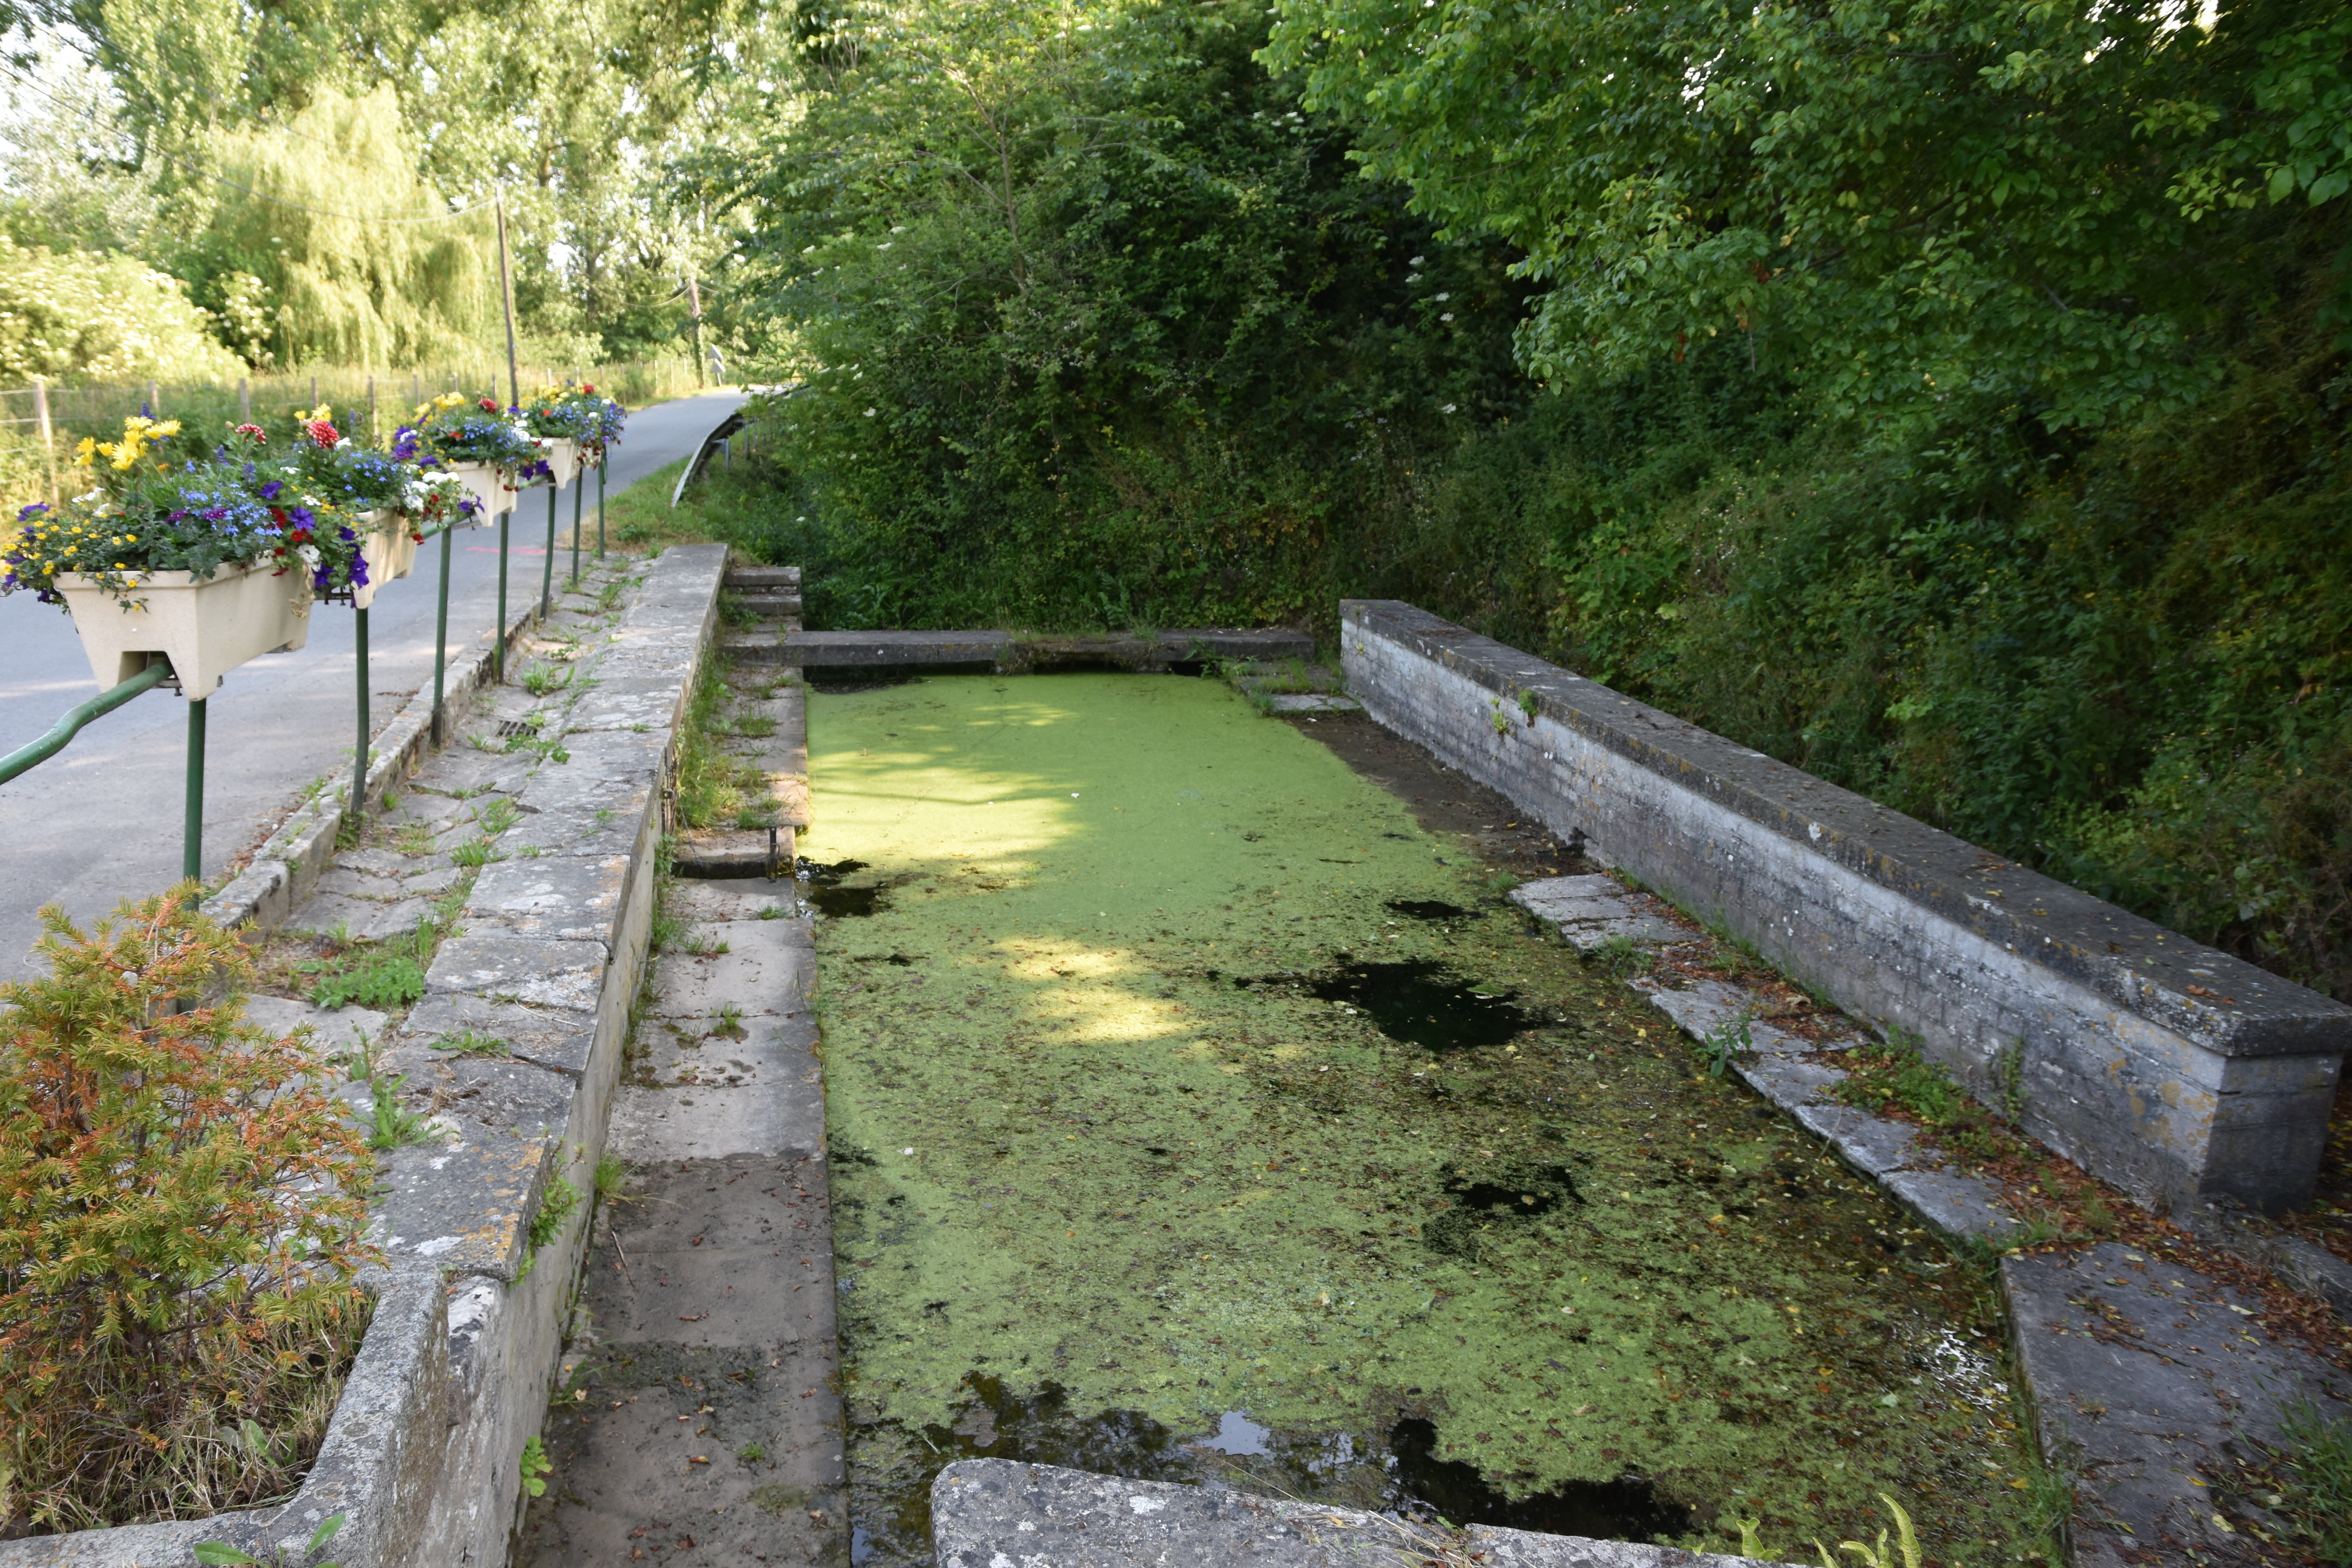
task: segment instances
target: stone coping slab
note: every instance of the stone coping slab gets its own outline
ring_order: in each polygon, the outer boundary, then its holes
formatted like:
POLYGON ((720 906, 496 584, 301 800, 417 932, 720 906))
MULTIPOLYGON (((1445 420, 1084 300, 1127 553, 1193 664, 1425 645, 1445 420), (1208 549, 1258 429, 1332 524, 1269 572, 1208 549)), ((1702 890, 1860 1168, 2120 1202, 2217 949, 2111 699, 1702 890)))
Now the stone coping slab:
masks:
POLYGON ((951 1462, 940 1472, 930 1490, 934 1554, 938 1568, 1415 1568, 1435 1561, 1497 1562, 1543 1568, 1744 1568, 1757 1560, 1475 1525, 1459 1537, 1418 1523, 1349 1509, 1276 1500, 1223 1489, 1135 1480, 1058 1467, 1000 1459, 951 1462))
POLYGON ((2000 1270, 2020 1362, 2036 1403, 2040 1440, 2046 1458, 2077 1476, 2077 1505, 2071 1534, 2074 1568, 2119 1568, 2147 1561, 2153 1546, 2168 1561, 2244 1561, 2245 1538, 2214 1511, 2213 1488, 2237 1479, 2239 1461, 2260 1461, 2264 1447, 2284 1447, 2284 1416, 2300 1400, 2339 1420, 2352 1414, 2352 1378, 2299 1347, 2260 1334, 2259 1306, 2192 1269, 2111 1241, 2074 1254, 2006 1257, 2000 1270))
POLYGON ((1765 958, 1856 1015, 1916 1032, 1927 1053, 1980 1095, 1992 1095, 2012 1068, 2026 1087, 2024 1123, 2029 1132, 2154 1209, 2226 1197, 2270 1213, 2309 1200, 2343 1055, 2352 1045, 2352 1009, 1558 667, 1396 601, 1349 600, 1340 605, 1347 688, 1377 721, 1501 793, 1577 847, 1754 945, 1765 958))
MULTIPOLYGON (((348 1568, 503 1562, 521 1488, 516 1457, 542 1417, 583 1232, 575 1198, 554 1227, 539 1226, 543 1201, 564 1181, 582 1187, 600 1152, 650 919, 652 877, 635 874, 659 838, 655 799, 674 740, 667 729, 582 735, 570 761, 473 750, 425 753, 429 713, 369 770, 371 791, 410 790, 412 771, 429 767, 402 807, 439 838, 465 842, 481 834, 471 807, 451 806, 431 786, 488 787, 515 800, 524 815, 496 839, 458 934, 442 942, 421 1001, 375 1056, 378 1074, 409 1075, 402 1091, 436 1135, 383 1156, 371 1226, 394 1264, 374 1281, 380 1300, 317 1461, 289 1504, 196 1521, 0 1542, 0 1568, 36 1563, 92 1568, 190 1568, 198 1542, 222 1541, 264 1560, 299 1561, 313 1529, 333 1511, 347 1517, 328 1554, 348 1568), (435 1050, 434 1042, 470 1032, 499 1044, 485 1055, 435 1050), (541 826, 578 834, 550 845, 541 826)), ((264 847, 265 858, 205 906, 228 925, 280 925, 335 861, 348 786, 305 805, 264 847)), ((694 658, 710 646, 724 548, 675 547, 645 574, 660 592, 624 612, 625 631, 642 618, 665 647, 681 640, 694 658)), ((348 886, 330 897, 362 903, 372 879, 404 885, 452 871, 446 856, 357 849, 340 858, 348 886)), ((386 1018, 359 1008, 331 1015, 285 998, 254 998, 250 1012, 268 1027, 309 1024, 373 1047, 386 1018)), ((487 681, 488 647, 471 666, 452 665, 452 696, 487 681)), ((339 1090, 362 1114, 375 1087, 358 1082, 339 1090)), ((491 713, 520 714, 520 693, 500 690, 491 713)))

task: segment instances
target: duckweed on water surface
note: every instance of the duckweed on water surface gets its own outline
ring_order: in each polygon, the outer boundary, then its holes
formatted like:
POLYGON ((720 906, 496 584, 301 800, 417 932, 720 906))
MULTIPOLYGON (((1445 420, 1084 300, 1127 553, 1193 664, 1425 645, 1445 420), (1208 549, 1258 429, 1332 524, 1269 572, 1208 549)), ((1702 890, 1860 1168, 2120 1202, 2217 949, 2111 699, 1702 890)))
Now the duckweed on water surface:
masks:
POLYGON ((1937 1563, 1991 1563, 2048 1555, 2028 1516, 2031 1464, 1996 1358, 1994 1310, 1977 1276, 1748 1091, 1704 1074, 1635 996, 1506 904, 1492 874, 1325 748, 1213 683, 1173 676, 961 677, 810 700, 814 832, 835 909, 818 933, 853 1489, 863 1563, 928 1563, 927 1482, 948 1458, 986 1453, 1180 1479, 1211 1477, 1370 1507, 1422 1506, 1528 1525, 1731 1548, 1747 1516, 1784 1557, 1811 1540, 1875 1539, 1883 1490, 1910 1506, 1937 1563))

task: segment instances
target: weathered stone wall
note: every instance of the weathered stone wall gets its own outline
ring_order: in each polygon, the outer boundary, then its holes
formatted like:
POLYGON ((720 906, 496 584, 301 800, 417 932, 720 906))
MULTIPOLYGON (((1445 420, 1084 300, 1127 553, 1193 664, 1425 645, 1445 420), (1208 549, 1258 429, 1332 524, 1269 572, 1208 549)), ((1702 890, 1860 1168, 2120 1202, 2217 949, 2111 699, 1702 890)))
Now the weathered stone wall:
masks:
MULTIPOLYGON (((568 700, 543 735, 561 743, 562 758, 537 768, 493 750, 423 751, 423 703, 404 710, 371 769, 371 796, 405 781, 413 796, 464 773, 464 796, 510 798, 517 816, 488 842, 488 858, 426 976, 426 995, 374 1053, 373 1071, 457 1092, 465 1112, 434 1119, 442 1135, 388 1152, 380 1164, 375 1231, 388 1257, 374 1315, 312 1473, 289 1503, 199 1521, 0 1542, 0 1567, 188 1568, 197 1542, 215 1541, 297 1562, 313 1528, 337 1511, 346 1519, 328 1554, 348 1568, 483 1568, 506 1562, 520 1500, 520 1453, 544 1419, 586 1231, 585 1221, 646 959, 677 729, 715 635, 723 546, 674 547, 646 567, 636 599, 574 668, 568 700), (537 1248, 532 1226, 562 1182, 583 1197, 537 1248), (497 1040, 496 1054, 452 1054, 436 1044, 467 1032, 497 1040)), ((304 806, 252 868, 205 906, 227 924, 279 925, 334 862, 341 799, 304 806)), ((337 878, 395 872, 383 850, 348 851, 337 878)), ((384 1016, 355 1010, 331 1026, 381 1030, 384 1016)), ((309 1010, 281 999, 256 998, 256 1008, 309 1010)), ((471 663, 452 697, 480 680, 471 663)), ((369 1087, 345 1086, 359 1108, 369 1087)))
POLYGON ((1377 721, 1502 793, 1594 858, 1638 879, 1857 1015, 1917 1033, 1928 1053, 1989 1101, 2018 1099, 2030 1132, 2154 1208, 2221 1196, 2273 1212, 2308 1201, 2343 1054, 2352 1044, 2351 1009, 1570 672, 1396 601, 1349 601, 1342 604, 1343 658, 1350 691, 1377 721))

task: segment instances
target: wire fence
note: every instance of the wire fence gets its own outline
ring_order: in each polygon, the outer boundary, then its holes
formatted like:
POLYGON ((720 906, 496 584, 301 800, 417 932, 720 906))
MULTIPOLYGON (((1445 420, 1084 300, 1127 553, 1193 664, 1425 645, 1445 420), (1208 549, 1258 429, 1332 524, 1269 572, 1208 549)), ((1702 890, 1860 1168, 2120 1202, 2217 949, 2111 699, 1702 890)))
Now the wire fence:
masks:
MULTIPOLYGON (((75 448, 85 437, 107 441, 121 436, 124 418, 140 415, 179 421, 192 428, 226 430, 238 421, 277 422, 324 404, 332 409, 339 427, 379 445, 427 398, 449 391, 507 395, 507 366, 502 359, 476 365, 390 371, 331 369, 202 384, 155 383, 0 388, 0 544, 13 534, 15 511, 30 501, 58 500, 60 488, 70 484, 75 448)), ((695 362, 685 355, 588 366, 521 365, 519 377, 525 391, 569 378, 584 380, 630 407, 693 391, 700 384, 695 362)))

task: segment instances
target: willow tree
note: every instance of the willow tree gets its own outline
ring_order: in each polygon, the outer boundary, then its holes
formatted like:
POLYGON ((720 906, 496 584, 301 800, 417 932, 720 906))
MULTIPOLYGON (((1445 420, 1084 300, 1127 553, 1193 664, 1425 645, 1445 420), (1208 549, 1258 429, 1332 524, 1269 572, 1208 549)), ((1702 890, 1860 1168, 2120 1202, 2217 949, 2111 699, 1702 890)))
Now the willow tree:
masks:
POLYGON ((496 335, 499 306, 494 226, 487 212, 457 212, 420 178, 395 95, 388 86, 358 97, 324 89, 281 129, 244 128, 218 132, 214 147, 221 182, 212 216, 193 247, 200 298, 227 314, 232 304, 258 312, 257 339, 238 344, 257 363, 264 352, 280 364, 404 365, 444 361, 474 351, 496 335))

